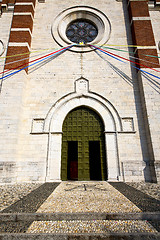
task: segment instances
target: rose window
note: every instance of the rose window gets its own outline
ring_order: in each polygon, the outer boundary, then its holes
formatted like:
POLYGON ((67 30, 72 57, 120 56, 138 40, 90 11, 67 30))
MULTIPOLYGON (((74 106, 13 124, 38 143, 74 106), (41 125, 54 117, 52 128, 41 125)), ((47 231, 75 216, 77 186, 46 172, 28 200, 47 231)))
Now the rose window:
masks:
POLYGON ((92 22, 81 19, 78 19, 77 21, 71 22, 67 28, 66 32, 66 36, 67 36, 69 40, 75 43, 82 43, 80 42, 87 43, 91 42, 97 37, 98 33, 98 30, 96 26, 92 22))

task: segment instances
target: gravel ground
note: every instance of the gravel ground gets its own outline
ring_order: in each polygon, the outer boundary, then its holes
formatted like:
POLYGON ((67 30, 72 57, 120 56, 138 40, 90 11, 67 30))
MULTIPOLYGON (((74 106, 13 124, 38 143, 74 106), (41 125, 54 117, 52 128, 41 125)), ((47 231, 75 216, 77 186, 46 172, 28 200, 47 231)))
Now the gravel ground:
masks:
MULTIPOLYGON (((69 213, 86 212, 103 212, 107 213, 116 212, 142 212, 139 208, 130 201, 122 194, 107 182, 91 182, 73 182, 75 183, 62 182, 56 189, 40 207, 37 212, 65 212, 69 213)), ((87 232, 89 233, 94 232, 94 233, 117 232, 157 232, 148 222, 144 221, 118 221, 96 220, 94 221, 48 221, 34 222, 29 228, 27 232, 34 233, 39 233, 37 232, 46 233, 83 233, 87 232)))
MULTIPOLYGON (((111 182, 113 183, 109 183, 126 197, 140 209, 143 211, 141 212, 160 212, 160 199, 157 199, 149 195, 150 192, 151 194, 151 187, 153 192, 152 194, 158 196, 159 192, 159 184, 150 184, 146 183, 146 184, 139 183, 126 183, 128 184, 121 182, 111 182), (140 188, 141 186, 141 190, 135 189, 139 187, 140 188), (134 188, 132 185, 134 184, 134 188), (149 192, 148 190, 149 188, 149 192)), ((150 224, 159 231, 160 231, 160 222, 156 221, 155 222, 151 221, 149 221, 150 224)))
POLYGON ((43 204, 40 207, 37 212, 52 212, 50 213, 59 212, 75 213, 78 212, 103 212, 107 213, 116 212, 141 212, 141 210, 130 201, 127 198, 108 183, 106 182, 82 182, 76 181, 78 182, 70 183, 66 182, 62 182, 43 204))
MULTIPOLYGON (((52 197, 53 197, 53 201, 57 197, 58 205, 55 201, 50 210, 57 212, 63 209, 66 212, 76 212, 79 207, 79 211, 90 211, 118 212, 127 211, 125 212, 156 211, 160 211, 159 197, 160 191, 160 184, 142 183, 122 183, 90 182, 67 182, 64 184, 64 182, 57 189, 58 183, 47 183, 43 184, 37 183, 31 183, 7 185, 0 186, 0 212, 32 212, 41 211, 44 202, 52 197), (108 195, 108 200, 107 205, 103 201, 108 195), (109 186, 107 191, 104 186, 109 186), (84 206, 85 201, 89 203, 84 206), (58 191, 63 189, 63 193, 58 191), (55 194, 60 194, 59 197, 55 194), (127 197, 129 200, 125 201, 127 197), (72 195, 72 198, 68 197, 72 195), (53 190, 54 194, 52 195, 53 190), (109 208, 107 208, 108 204, 109 208)), ((159 230, 159 224, 150 222, 152 226, 148 223, 144 221, 102 221, 72 221, 64 222, 66 221, 56 222, 34 222, 35 228, 47 229, 42 232, 49 231, 47 225, 51 229, 58 233, 65 231, 68 233, 74 229, 78 232, 92 231, 97 232, 97 231, 101 232, 114 231, 133 232, 144 231, 151 232, 156 231, 155 229, 159 230), (140 226, 142 227, 140 231, 140 226)), ((32 222, 10 223, 0 224, 0 232, 26 232, 28 228, 33 226, 32 222)), ((42 211, 48 211, 47 209, 42 211)))
POLYGON ((136 182, 129 182, 131 183, 126 183, 126 184, 135 188, 139 190, 144 193, 145 193, 158 200, 160 200, 160 184, 152 183, 136 182))
POLYGON ((0 188, 0 211, 1 211, 18 201, 20 200, 31 192, 35 189, 39 187, 42 184, 36 183, 26 183, 22 184, 18 184, 6 185, 1 185, 0 188))
POLYGON ((111 220, 113 221, 105 220, 93 220, 91 221, 52 221, 38 222, 34 222, 30 227, 27 232, 30 233, 65 233, 94 233, 104 233, 115 232, 113 233, 120 232, 130 233, 139 232, 148 232, 152 233, 157 232, 154 228, 145 221, 128 221, 130 220, 123 221, 119 221, 111 220))
POLYGON ((1 203, 1 212, 13 213, 14 212, 36 212, 37 210, 48 197, 55 189, 59 184, 60 183, 46 183, 42 184, 26 184, 7 186, 2 188, 2 194, 0 198, 1 203))
MULTIPOLYGON (((22 183, 24 184, 1 185, 0 188, 0 211, 5 210, 5 209, 13 204, 18 201, 21 200, 29 194, 34 190, 45 184, 37 183, 22 183)), ((127 185, 132 187, 150 196, 155 199, 160 200, 160 184, 148 183, 141 182, 135 183, 137 182, 133 182, 129 183, 126 183, 127 185)), ((7 211, 6 209, 5 213, 7 211)))

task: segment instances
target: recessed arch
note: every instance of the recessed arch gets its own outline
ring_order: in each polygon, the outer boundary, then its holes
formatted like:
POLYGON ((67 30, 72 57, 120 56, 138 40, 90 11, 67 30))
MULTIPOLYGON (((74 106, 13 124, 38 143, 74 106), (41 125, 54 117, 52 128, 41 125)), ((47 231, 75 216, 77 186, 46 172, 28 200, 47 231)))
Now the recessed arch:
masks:
POLYGON ((63 122, 65 118, 70 111, 76 107, 83 106, 89 107, 95 111, 100 115, 104 122, 105 131, 122 131, 122 126, 121 119, 118 113, 111 103, 107 100, 97 94, 88 92, 89 93, 83 94, 72 93, 62 98, 58 101, 56 103, 50 110, 46 117, 44 125, 44 131, 47 132, 62 132, 62 128, 63 122))
POLYGON ((82 107, 83 106, 91 109, 98 114, 101 118, 103 122, 104 126, 105 140, 106 158, 108 169, 108 180, 118 180, 120 174, 119 159, 118 154, 117 131, 122 131, 122 126, 121 119, 118 113, 114 107, 110 102, 99 95, 88 91, 86 93, 76 92, 71 93, 60 99, 55 104, 50 110, 47 115, 45 119, 44 128, 44 132, 48 132, 49 134, 48 150, 48 154, 46 166, 46 173, 47 171, 46 181, 52 181, 61 180, 61 159, 62 137, 63 133, 62 129, 63 123, 68 113, 74 109, 78 107, 82 107))

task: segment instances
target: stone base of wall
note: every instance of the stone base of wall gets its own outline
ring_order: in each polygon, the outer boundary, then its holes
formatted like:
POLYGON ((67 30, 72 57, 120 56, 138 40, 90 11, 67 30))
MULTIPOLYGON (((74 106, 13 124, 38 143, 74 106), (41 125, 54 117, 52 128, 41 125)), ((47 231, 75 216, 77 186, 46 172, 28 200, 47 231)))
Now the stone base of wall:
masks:
POLYGON ((15 183, 17 182, 17 178, 15 174, 16 168, 16 163, 14 162, 0 162, 0 184, 6 183, 5 184, 15 183))
MULTIPOLYGON (((0 162, 0 184, 4 184, 30 182, 42 182, 40 183, 46 182, 45 171, 44 172, 45 167, 44 164, 36 162, 25 162, 27 163, 21 162, 16 163, 14 162, 0 162)), ((146 166, 149 165, 143 162, 139 161, 127 161, 122 163, 121 164, 121 170, 122 174, 119 178, 119 181, 130 182, 142 182, 140 181, 149 182, 153 182, 153 179, 150 177, 152 169, 149 168, 154 166, 146 166)), ((157 181, 160 181, 160 161, 155 163, 155 169, 157 177, 157 181)))
POLYGON ((155 164, 155 168, 157 180, 157 182, 160 182, 160 161, 156 161, 155 164))
POLYGON ((149 168, 145 162, 139 161, 124 161, 126 162, 121 162, 122 175, 120 180, 126 182, 139 182, 141 181, 152 182, 152 180, 150 172, 151 172, 149 168))

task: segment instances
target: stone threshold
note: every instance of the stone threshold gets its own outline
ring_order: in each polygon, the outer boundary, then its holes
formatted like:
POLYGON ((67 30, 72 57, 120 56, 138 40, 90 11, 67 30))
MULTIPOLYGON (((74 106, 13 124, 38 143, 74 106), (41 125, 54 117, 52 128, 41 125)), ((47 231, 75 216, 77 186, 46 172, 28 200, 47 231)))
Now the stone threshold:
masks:
POLYGON ((112 233, 98 234, 94 233, 86 234, 88 233, 82 234, 84 233, 76 234, 49 234, 51 233, 43 234, 45 233, 37 234, 29 234, 23 233, 25 234, 0 234, 0 240, 44 240, 123 240, 143 240, 141 239, 150 240, 159 240, 160 238, 160 233, 112 233))
POLYGON ((18 222, 23 221, 27 222, 34 221, 62 221, 85 220, 83 221, 90 220, 139 220, 156 221, 160 221, 160 212, 143 212, 139 213, 133 212, 135 213, 124 213, 126 212, 120 213, 97 213, 93 212, 87 213, 89 212, 85 212, 83 213, 0 213, 0 222, 9 222, 7 221, 14 222, 18 222))

